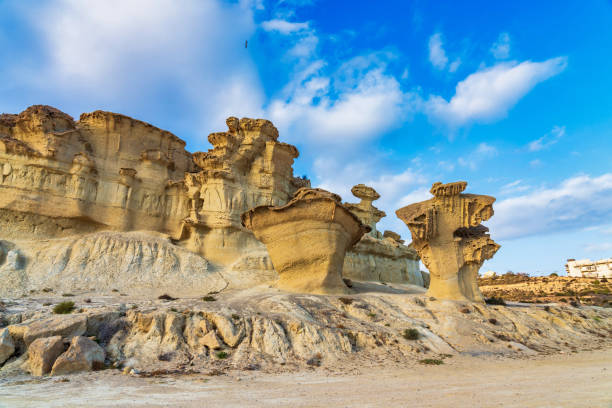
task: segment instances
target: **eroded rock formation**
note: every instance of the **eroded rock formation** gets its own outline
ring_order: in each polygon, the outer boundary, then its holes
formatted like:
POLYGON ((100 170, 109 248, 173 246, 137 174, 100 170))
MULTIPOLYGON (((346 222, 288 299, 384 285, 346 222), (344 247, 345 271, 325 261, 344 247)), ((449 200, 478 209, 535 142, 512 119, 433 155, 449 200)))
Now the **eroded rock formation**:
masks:
POLYGON ((338 195, 319 189, 302 188, 298 190, 291 201, 283 206, 258 206, 243 214, 242 219, 243 225, 254 233, 255 237, 266 245, 275 269, 279 275, 278 288, 295 292, 320 293, 348 293, 348 288, 342 280, 342 270, 346 251, 356 243, 371 228, 362 224, 358 218, 341 204, 341 200, 338 195))
POLYGON ((432 199, 404 207, 395 213, 403 220, 411 231, 414 247, 431 273, 431 279, 428 293, 432 296, 446 299, 463 300, 467 299, 476 302, 484 302, 477 283, 478 271, 485 260, 492 258, 500 246, 489 237, 488 228, 480 224, 493 216, 492 205, 496 198, 490 196, 469 194, 462 194, 467 185, 466 181, 444 184, 438 182, 433 184, 430 192, 434 195, 432 199))
POLYGON ((423 281, 419 268, 419 259, 415 250, 404 245, 400 235, 388 230, 383 234, 376 229, 377 222, 387 215, 374 206, 372 202, 381 197, 373 188, 359 183, 351 189, 354 196, 362 200, 357 204, 344 203, 344 206, 360 219, 362 223, 370 227, 370 232, 364 235, 358 243, 350 249, 345 258, 343 276, 354 280, 410 283, 423 286, 423 281))
POLYGON ((100 111, 84 114, 76 122, 68 115, 52 107, 36 105, 17 115, 6 114, 0 115, 0 276, 6 284, 0 288, 0 295, 50 286, 71 290, 89 286, 103 288, 114 286, 153 289, 170 285, 195 291, 219 290, 229 284, 211 272, 236 267, 235 278, 240 272, 250 284, 259 284, 274 275, 264 247, 240 222, 240 215, 255 205, 284 205, 298 188, 311 185, 308 180, 293 177, 292 163, 299 153, 295 147, 277 141, 278 131, 268 120, 228 118, 228 132, 211 133, 209 140, 214 147, 207 152, 188 153, 185 149, 185 142, 174 135, 143 122, 118 114, 100 111), (245 265, 261 277, 249 277, 245 265))

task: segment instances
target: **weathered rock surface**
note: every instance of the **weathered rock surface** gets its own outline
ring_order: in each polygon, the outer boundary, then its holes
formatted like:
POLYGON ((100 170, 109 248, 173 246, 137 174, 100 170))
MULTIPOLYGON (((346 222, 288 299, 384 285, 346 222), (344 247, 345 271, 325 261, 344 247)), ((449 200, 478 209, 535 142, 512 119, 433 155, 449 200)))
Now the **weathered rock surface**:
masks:
POLYGON ((482 195, 462 194, 467 185, 466 181, 445 184, 433 183, 431 191, 435 198, 399 209, 396 213, 406 224, 412 233, 414 247, 429 270, 431 278, 428 293, 432 296, 446 299, 469 300, 476 302, 485 302, 477 283, 478 272, 484 261, 491 258, 500 247, 489 237, 488 228, 479 223, 490 218, 493 214, 492 205, 496 198, 482 195))
POLYGON ((13 294, 27 294, 31 290, 40 290, 44 288, 53 288, 60 293, 87 290, 91 288, 104 291, 119 289, 135 294, 143 292, 157 295, 171 291, 188 295, 194 295, 223 289, 229 284, 204 258, 172 243, 167 236, 150 232, 113 232, 107 231, 41 241, 21 242, 19 246, 22 255, 29 260, 28 268, 0 268, 0 280, 4 282, 0 289, 0 296, 9 296, 13 294))
POLYGON ((299 154, 295 147, 278 141, 278 132, 270 121, 259 119, 227 119, 228 131, 213 133, 208 137, 214 149, 192 154, 184 150, 185 142, 169 132, 120 114, 98 111, 81 115, 79 122, 51 106, 35 105, 17 115, 5 114, 0 119, 0 281, 7 283, 0 286, 0 296, 18 296, 45 288, 70 291, 92 287, 106 289, 113 285, 123 290, 156 292, 163 287, 185 294, 220 290, 229 284, 217 273, 227 268, 237 287, 248 287, 272 280, 275 273, 269 261, 251 262, 267 250, 250 232, 241 226, 240 215, 256 205, 284 205, 297 189, 309 185, 309 180, 293 177, 292 162, 299 154))
MULTIPOLYGON (((225 292, 216 296, 216 302, 204 302, 197 298, 166 302, 143 299, 127 299, 130 305, 127 309, 115 302, 126 298, 93 297, 92 303, 84 303, 85 312, 79 314, 87 319, 88 335, 95 336, 106 353, 109 363, 122 367, 130 367, 142 372, 170 369, 205 371, 213 369, 258 367, 265 371, 292 370, 306 366, 313 361, 331 367, 343 367, 342 361, 365 364, 400 365, 423 358, 437 358, 440 353, 449 354, 492 355, 518 357, 538 353, 553 354, 612 346, 612 309, 596 307, 572 307, 568 305, 515 305, 501 306, 433 299, 416 286, 396 284, 380 284, 353 282, 354 294, 341 296, 283 293, 273 289, 225 292), (415 329, 419 335, 417 339, 405 336, 405 329, 415 329), (218 357, 220 349, 227 358, 218 357)), ((43 360, 39 358, 40 373, 50 370, 58 356, 65 350, 61 336, 57 336, 55 353, 43 360)), ((21 299, 3 313, 15 313, 24 307, 35 308, 36 300, 21 299)), ((48 342, 48 338, 40 338, 31 343, 29 352, 31 356, 38 356, 36 344, 48 342)), ((39 322, 38 317, 22 321, 25 327, 39 322)), ((57 315, 57 319, 70 319, 72 315, 57 315)), ((23 351, 16 351, 14 355, 18 361, 23 351)), ((0 377, 4 375, 4 369, 0 368, 0 377)))
POLYGON ((51 336, 53 337, 38 338, 30 344, 27 351, 28 355, 28 365, 30 373, 35 376, 41 376, 50 372, 56 359, 64 352, 64 343, 61 336, 51 336))
POLYGON ((278 288, 295 292, 316 293, 347 293, 348 289, 342 279, 342 269, 346 251, 356 243, 369 229, 354 215, 340 203, 340 197, 321 189, 302 188, 298 190, 291 201, 283 206, 258 206, 242 215, 243 226, 253 231, 255 237, 265 244, 275 269, 279 275, 278 288))
POLYGON ((419 270, 419 259, 415 250, 404 245, 399 234, 389 231, 382 234, 376 229, 377 222, 387 214, 373 206, 372 202, 381 197, 373 188, 360 184, 353 187, 351 192, 362 201, 356 204, 344 203, 344 206, 360 219, 360 221, 371 228, 370 232, 364 235, 359 242, 348 251, 344 261, 343 276, 353 280, 409 283, 423 286, 423 280, 419 270))
POLYGON ((68 350, 59 356, 54 363, 51 371, 51 375, 63 375, 83 371, 88 371, 100 369, 104 367, 105 353, 104 349, 100 347, 97 343, 86 337, 80 336, 73 337, 68 350))
POLYGON ((87 318, 83 315, 70 315, 64 316, 60 315, 50 316, 51 317, 36 320, 27 324, 21 324, 26 327, 23 336, 23 340, 27 347, 34 341, 39 338, 43 338, 55 336, 60 336, 64 338, 69 339, 75 336, 81 336, 86 332, 87 324, 87 318))
POLYGON ((9 331, 6 327, 5 329, 0 329, 0 364, 3 364, 8 358, 12 356, 15 351, 15 344, 9 331))

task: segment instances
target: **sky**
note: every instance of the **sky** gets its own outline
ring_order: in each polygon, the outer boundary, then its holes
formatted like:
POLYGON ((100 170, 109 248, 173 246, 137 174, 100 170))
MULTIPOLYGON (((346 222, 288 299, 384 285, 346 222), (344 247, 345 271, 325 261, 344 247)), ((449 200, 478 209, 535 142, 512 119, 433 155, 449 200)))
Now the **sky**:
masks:
POLYGON ((394 230, 410 241, 409 229, 394 215, 397 208, 430 198, 429 189, 433 182, 468 181, 466 192, 496 196, 495 215, 487 222, 492 238, 503 246, 483 270, 524 272, 535 275, 563 272, 566 258, 612 258, 612 2, 608 0, 572 1, 449 1, 185 0, 59 0, 37 1, 0 0, 0 113, 19 113, 34 103, 54 106, 73 116, 99 109, 122 113, 170 131, 186 141, 188 151, 208 150, 207 134, 225 129, 226 116, 269 118, 279 128, 280 140, 297 146, 301 154, 294 164, 296 176, 307 175, 314 186, 328 189, 355 203, 349 189, 360 182, 372 186, 383 196, 375 204, 387 213, 377 228, 394 230))

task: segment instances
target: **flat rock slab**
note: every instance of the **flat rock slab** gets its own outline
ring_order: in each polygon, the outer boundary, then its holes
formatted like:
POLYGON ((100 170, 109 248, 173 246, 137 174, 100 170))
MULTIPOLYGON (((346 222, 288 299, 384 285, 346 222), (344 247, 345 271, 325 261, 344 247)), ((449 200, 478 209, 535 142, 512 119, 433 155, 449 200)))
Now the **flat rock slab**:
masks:
POLYGON ((28 324, 23 337, 25 344, 30 345, 35 339, 55 336, 59 336, 70 339, 71 337, 83 335, 86 331, 87 327, 87 317, 83 315, 55 315, 48 318, 35 321, 28 324))

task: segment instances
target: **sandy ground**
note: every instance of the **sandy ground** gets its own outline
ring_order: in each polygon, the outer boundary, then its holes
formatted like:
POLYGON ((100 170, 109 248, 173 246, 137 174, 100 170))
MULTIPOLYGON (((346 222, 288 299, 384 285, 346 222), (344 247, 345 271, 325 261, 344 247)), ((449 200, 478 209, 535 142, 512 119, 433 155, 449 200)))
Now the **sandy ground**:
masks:
POLYGON ((0 407, 228 407, 261 407, 280 406, 303 407, 388 407, 403 406, 426 407, 605 407, 612 408, 612 349, 516 360, 506 359, 487 359, 457 356, 446 360, 445 365, 435 366, 416 365, 402 369, 369 368, 348 374, 331 373, 323 367, 304 372, 279 374, 236 371, 220 376, 201 375, 147 378, 125 376, 114 370, 57 378, 34 379, 27 377, 0 382, 0 407))

